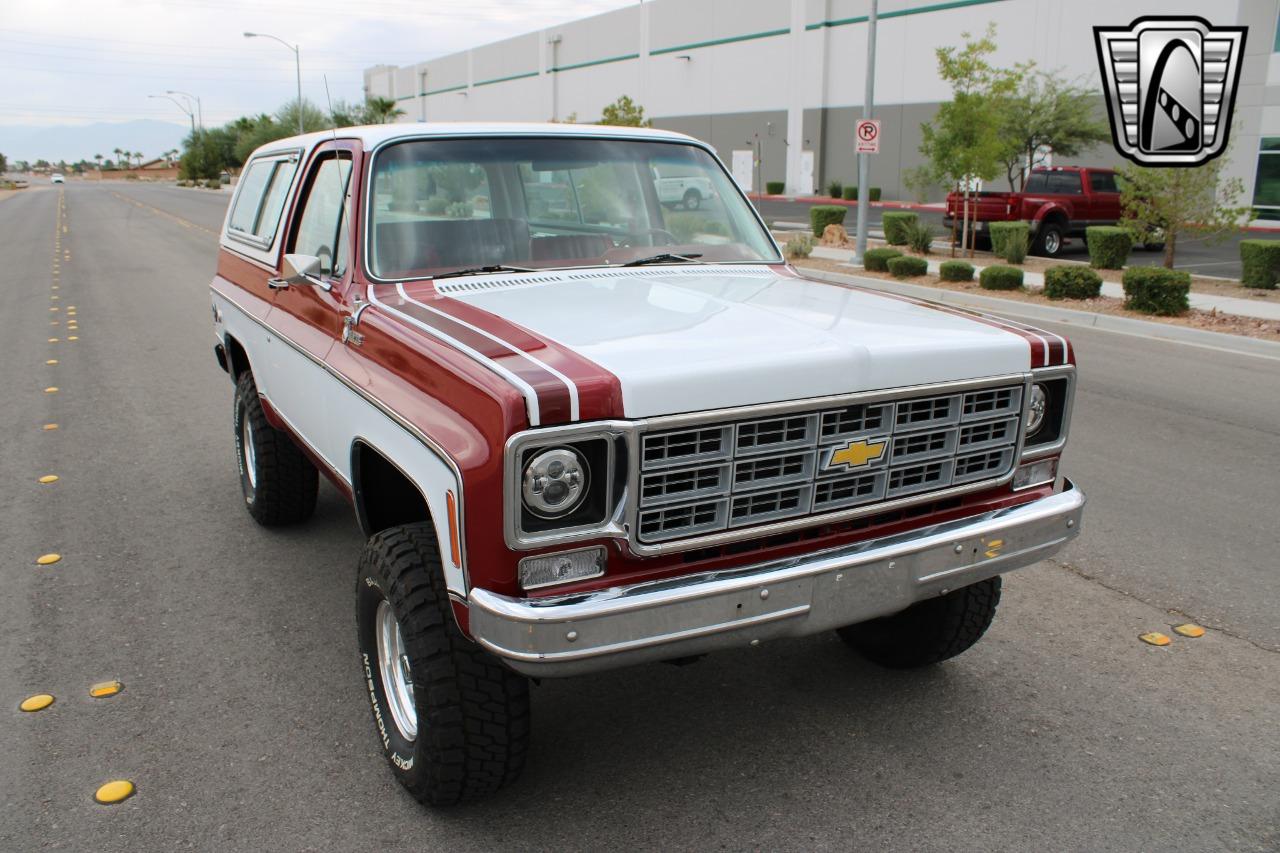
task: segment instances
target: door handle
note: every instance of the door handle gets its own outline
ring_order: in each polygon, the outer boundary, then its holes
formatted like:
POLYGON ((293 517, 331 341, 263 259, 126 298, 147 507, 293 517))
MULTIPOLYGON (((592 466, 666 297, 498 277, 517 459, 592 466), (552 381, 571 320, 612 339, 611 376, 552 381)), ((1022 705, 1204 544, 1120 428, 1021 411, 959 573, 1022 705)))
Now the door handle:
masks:
POLYGON ((268 278, 267 283, 268 287, 273 290, 284 289, 289 286, 289 282, 281 278, 268 278))

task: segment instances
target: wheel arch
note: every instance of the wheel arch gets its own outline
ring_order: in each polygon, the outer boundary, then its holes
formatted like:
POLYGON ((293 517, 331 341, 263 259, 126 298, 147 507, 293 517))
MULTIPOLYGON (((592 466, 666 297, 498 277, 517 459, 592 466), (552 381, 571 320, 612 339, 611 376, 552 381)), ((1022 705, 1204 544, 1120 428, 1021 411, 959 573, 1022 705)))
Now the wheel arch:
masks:
POLYGON ((253 373, 246 349, 234 335, 227 333, 224 337, 224 348, 226 353, 228 372, 233 383, 237 381, 242 373, 247 372, 253 373))

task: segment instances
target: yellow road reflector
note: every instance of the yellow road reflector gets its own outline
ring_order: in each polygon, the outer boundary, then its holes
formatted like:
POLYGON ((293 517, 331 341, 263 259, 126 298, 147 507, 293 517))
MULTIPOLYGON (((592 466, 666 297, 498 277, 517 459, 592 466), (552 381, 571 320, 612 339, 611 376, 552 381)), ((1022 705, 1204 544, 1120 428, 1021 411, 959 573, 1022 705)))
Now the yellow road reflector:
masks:
POLYGON ((67 340, 70 341, 76 341, 79 339, 78 336, 68 336, 67 340))
POLYGON ((54 423, 50 423, 46 424, 42 427, 43 430, 47 431, 58 430, 58 424, 54 423))
POLYGON ((59 300, 60 298, 61 297, 57 295, 53 295, 52 297, 51 295, 51 300, 59 300))
POLYGON ((59 310, 58 306, 51 306, 48 311, 55 312, 59 310))
POLYGON ((61 324, 58 320, 54 320, 50 322, 51 327, 52 326, 57 326, 61 324))
POLYGON ((89 691, 89 695, 94 698, 104 698, 112 696, 120 692, 123 688, 123 684, 117 680, 111 680, 96 683, 90 686, 89 691))
POLYGON ((125 780, 114 780, 104 784, 98 788, 94 795, 95 801, 100 804, 113 804, 121 802, 127 799, 135 793, 136 789, 132 782, 125 780))
POLYGON ((1171 644, 1171 639, 1165 634, 1157 632, 1152 632, 1140 635, 1139 639, 1149 644, 1157 646, 1165 646, 1171 644))
POLYGON ((1201 637, 1206 633, 1204 628, 1195 624, 1188 623, 1173 627, 1174 632, 1180 635, 1191 638, 1197 638, 1201 637))
POLYGON ((48 338, 48 342, 52 343, 56 343, 60 340, 56 337, 48 338))
POLYGON ((20 710, 26 712, 34 712, 42 710, 53 704, 55 700, 53 696, 49 694, 35 694, 22 701, 19 706, 20 710))
POLYGON ((56 393, 59 389, 55 386, 45 387, 45 393, 56 393))
POLYGON ((48 365, 54 365, 58 364, 58 360, 56 359, 50 359, 45 362, 48 365))
POLYGON ((39 556, 35 562, 42 566, 55 564, 61 560, 61 555, 56 553, 50 553, 39 556))
POLYGON ((39 477, 38 482, 42 484, 48 484, 53 483, 58 481, 59 479, 58 475, 54 475, 50 474, 39 477))

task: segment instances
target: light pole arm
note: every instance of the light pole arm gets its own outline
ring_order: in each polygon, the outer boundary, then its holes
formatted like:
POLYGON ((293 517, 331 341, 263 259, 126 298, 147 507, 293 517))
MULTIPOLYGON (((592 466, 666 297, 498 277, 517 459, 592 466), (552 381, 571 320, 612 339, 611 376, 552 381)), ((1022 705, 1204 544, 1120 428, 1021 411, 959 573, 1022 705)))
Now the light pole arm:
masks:
POLYGON ((250 32, 245 31, 244 38, 262 37, 274 40, 291 50, 295 55, 295 65, 297 92, 298 130, 300 135, 304 133, 302 96, 301 89, 300 60, 300 49, 298 45, 292 45, 280 38, 271 34, 250 32))

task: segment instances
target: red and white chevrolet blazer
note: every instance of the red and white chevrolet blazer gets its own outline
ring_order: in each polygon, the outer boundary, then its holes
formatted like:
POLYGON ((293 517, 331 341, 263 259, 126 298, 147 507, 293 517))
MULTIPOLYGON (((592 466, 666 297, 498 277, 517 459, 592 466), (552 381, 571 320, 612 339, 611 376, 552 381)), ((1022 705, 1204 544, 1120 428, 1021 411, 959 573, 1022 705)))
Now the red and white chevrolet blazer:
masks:
POLYGON ((687 136, 653 130, 565 125, 400 124, 309 134, 264 145, 247 162, 225 220, 212 298, 217 357, 234 382, 235 441, 245 505, 264 526, 303 522, 313 511, 320 472, 351 502, 368 541, 355 581, 361 673, 382 745, 397 777, 422 801, 443 805, 492 791, 520 773, 529 733, 528 677, 572 675, 832 630, 869 659, 894 668, 932 664, 964 651, 986 631, 999 598, 1001 573, 1042 560, 1077 534, 1085 496, 1057 471, 1070 420, 1075 379, 1073 349, 1061 336, 1023 324, 851 285, 809 280, 786 264, 768 231, 709 147, 687 136), (710 188, 695 209, 667 206, 657 184, 674 178, 710 188))

